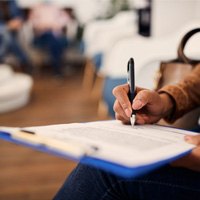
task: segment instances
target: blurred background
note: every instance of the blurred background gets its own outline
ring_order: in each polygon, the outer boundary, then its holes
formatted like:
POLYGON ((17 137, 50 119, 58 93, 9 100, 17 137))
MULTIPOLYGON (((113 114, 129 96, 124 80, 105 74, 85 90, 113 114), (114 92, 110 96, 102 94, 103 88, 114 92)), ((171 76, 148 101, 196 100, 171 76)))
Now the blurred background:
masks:
MULTIPOLYGON (((155 89, 156 81, 156 74, 159 68, 159 62, 166 60, 171 60, 177 57, 177 47, 183 35, 192 28, 200 27, 200 0, 194 0, 70 0, 9 0, 0 2, 0 126, 22 127, 79 122, 113 119, 114 115, 112 108, 114 100, 112 90, 115 86, 126 82, 127 62, 130 57, 134 57, 136 66, 136 81, 137 85, 151 89, 155 89)), ((0 140, 0 153, 1 157, 0 166, 1 170, 0 177, 0 200, 25 200, 52 199, 64 180, 77 164, 75 162, 49 155, 0 140)), ((200 43, 200 37, 194 36, 186 47, 185 52, 189 57, 195 58, 200 57, 199 47, 200 43)))

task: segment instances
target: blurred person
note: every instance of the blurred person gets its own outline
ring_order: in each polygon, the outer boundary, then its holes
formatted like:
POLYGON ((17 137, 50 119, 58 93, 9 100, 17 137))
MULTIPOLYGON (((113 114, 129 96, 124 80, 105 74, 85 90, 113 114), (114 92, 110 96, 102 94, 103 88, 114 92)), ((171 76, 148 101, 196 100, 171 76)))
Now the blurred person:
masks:
POLYGON ((0 1, 0 62, 5 62, 5 57, 10 53, 14 54, 19 60, 23 70, 28 73, 32 73, 33 68, 31 63, 28 57, 25 53, 20 44, 18 40, 18 34, 23 23, 23 20, 21 11, 18 7, 15 0, 8 0, 6 1, 0 1))
POLYGON ((68 45, 67 31, 68 27, 67 26, 71 21, 71 17, 62 9, 61 9, 52 3, 51 3, 47 1, 39 4, 34 7, 30 12, 29 21, 33 29, 34 35, 33 44, 34 46, 43 50, 47 52, 50 58, 50 61, 54 71, 55 76, 63 76, 62 67, 62 58, 65 50, 67 49, 68 45))
MULTIPOLYGON (((193 136, 185 135, 185 141, 197 145, 197 146, 190 154, 152 172, 137 178, 124 178, 113 175, 99 169, 88 166, 80 163, 70 175, 54 199, 55 200, 107 200, 115 200, 119 199, 124 200, 132 200, 136 199, 145 200, 179 200, 177 199, 185 200, 198 199, 200 195, 200 135, 193 136)), ((158 122, 162 118, 172 122, 191 110, 200 106, 200 64, 195 67, 195 69, 182 81, 175 85, 169 85, 162 88, 157 92, 145 89, 139 88, 136 89, 136 95, 132 103, 130 102, 128 96, 129 88, 128 84, 118 86, 113 89, 113 93, 116 98, 114 105, 114 110, 116 115, 116 119, 120 120, 125 124, 130 124, 130 117, 132 113, 132 109, 136 110, 136 124, 149 124, 158 122)))

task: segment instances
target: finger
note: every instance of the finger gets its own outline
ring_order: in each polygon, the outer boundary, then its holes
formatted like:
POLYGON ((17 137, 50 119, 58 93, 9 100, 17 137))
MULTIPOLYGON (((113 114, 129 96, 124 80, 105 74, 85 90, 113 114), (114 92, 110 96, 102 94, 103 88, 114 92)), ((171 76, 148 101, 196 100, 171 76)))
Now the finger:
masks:
POLYGON ((179 160, 176 160, 169 164, 172 166, 175 167, 183 167, 187 168, 190 166, 188 166, 191 162, 190 154, 188 155, 187 155, 178 159, 179 160))
POLYGON ((145 121, 141 118, 139 118, 136 120, 136 124, 140 125, 144 125, 145 123, 145 121))
POLYGON ((123 118, 128 119, 130 118, 131 114, 132 113, 128 113, 127 110, 124 111, 121 105, 117 99, 114 103, 113 108, 113 109, 115 112, 116 113, 119 115, 121 115, 123 118))
POLYGON ((140 114, 143 119, 145 122, 145 124, 152 124, 158 122, 159 118, 158 117, 146 114, 140 114))
POLYGON ((132 108, 136 110, 138 110, 143 107, 142 102, 140 98, 141 98, 141 94, 137 94, 144 90, 146 90, 146 89, 138 87, 136 87, 136 94, 138 95, 136 95, 132 104, 132 108))
POLYGON ((150 118, 148 118, 150 117, 145 114, 141 114, 139 113, 137 114, 136 115, 136 123, 141 125, 144 124, 151 124, 152 123, 150 118))
POLYGON ((119 120, 124 124, 130 124, 130 119, 129 118, 127 119, 128 118, 123 118, 122 116, 117 113, 115 113, 115 117, 118 121, 119 120))
POLYGON ((128 95, 129 87, 127 84, 122 85, 118 86, 113 89, 113 94, 116 98, 124 111, 126 113, 127 117, 130 117, 132 113, 131 103, 130 102, 127 93, 128 95))
POLYGON ((170 164, 173 166, 176 167, 183 167, 196 171, 200 171, 200 148, 198 147, 194 149, 193 150, 190 154, 189 154, 177 160, 170 164))
POLYGON ((186 142, 190 143, 191 144, 195 144, 193 145, 199 146, 200 144, 200 135, 190 136, 192 135, 186 135, 184 138, 186 142))
POLYGON ((147 89, 139 87, 136 87, 136 94, 143 90, 147 90, 147 89))
POLYGON ((145 123, 146 124, 150 124, 151 122, 150 118, 148 118, 150 117, 145 114, 140 114, 141 117, 145 123))
POLYGON ((138 92, 133 102, 132 107, 134 110, 138 110, 145 106, 147 104, 152 104, 150 103, 154 102, 154 92, 149 90, 142 90, 138 92))

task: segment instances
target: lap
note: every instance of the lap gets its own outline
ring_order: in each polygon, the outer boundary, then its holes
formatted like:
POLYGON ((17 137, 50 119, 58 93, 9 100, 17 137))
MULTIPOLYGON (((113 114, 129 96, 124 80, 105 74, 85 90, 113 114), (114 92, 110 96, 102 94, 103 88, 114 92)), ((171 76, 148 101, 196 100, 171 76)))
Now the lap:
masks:
POLYGON ((173 200, 178 199, 185 200, 196 199, 197 196, 200 196, 200 173, 185 169, 181 168, 175 168, 170 166, 166 166, 156 170, 151 173, 132 179, 134 178, 127 179, 120 177, 115 176, 98 169, 85 165, 79 164, 75 170, 71 174, 66 181, 54 199, 65 200, 87 200, 109 200, 107 199, 114 200, 120 199, 125 200, 141 200, 160 200, 158 199, 167 200, 173 200))

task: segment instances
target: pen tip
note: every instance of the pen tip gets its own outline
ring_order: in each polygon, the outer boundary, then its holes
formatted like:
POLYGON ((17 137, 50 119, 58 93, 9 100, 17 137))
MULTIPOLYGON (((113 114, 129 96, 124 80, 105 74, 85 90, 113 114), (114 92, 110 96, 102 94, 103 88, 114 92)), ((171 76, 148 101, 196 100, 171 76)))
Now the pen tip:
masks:
POLYGON ((135 125, 135 121, 136 119, 135 115, 132 115, 130 118, 130 120, 132 127, 135 125))

